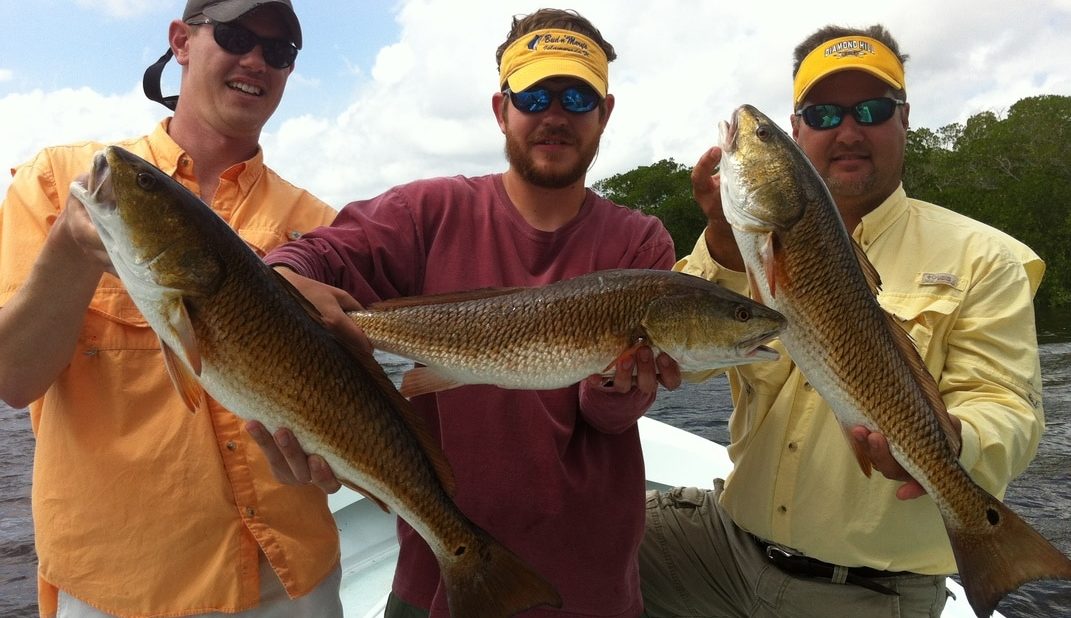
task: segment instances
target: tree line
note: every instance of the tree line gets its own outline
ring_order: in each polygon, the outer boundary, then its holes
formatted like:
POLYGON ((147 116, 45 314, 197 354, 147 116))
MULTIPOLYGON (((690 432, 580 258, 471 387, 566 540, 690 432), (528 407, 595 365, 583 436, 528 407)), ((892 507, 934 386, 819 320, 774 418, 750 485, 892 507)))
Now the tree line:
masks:
MULTIPOLYGON (((910 197, 935 203, 993 226, 1026 243, 1045 260, 1048 269, 1035 301, 1039 309, 1071 306, 1071 96, 1045 95, 1021 99, 1003 114, 987 111, 974 115, 964 123, 953 123, 936 130, 925 128, 908 130, 903 186, 910 197)), ((678 258, 690 253, 707 222, 690 194, 690 167, 668 158, 594 183, 594 189, 609 199, 660 218, 674 240, 678 258)))

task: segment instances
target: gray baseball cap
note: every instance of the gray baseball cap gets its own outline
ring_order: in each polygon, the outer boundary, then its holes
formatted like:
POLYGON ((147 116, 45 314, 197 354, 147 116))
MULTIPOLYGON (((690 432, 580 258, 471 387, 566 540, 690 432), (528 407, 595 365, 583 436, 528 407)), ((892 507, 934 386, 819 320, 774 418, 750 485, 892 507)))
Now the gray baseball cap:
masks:
POLYGON ((183 16, 183 21, 187 21, 196 16, 202 14, 211 19, 218 22, 229 22, 234 21, 251 11, 261 6, 270 5, 278 5, 287 24, 290 34, 291 40, 299 50, 302 46, 302 41, 300 25, 290 0, 188 0, 183 16))

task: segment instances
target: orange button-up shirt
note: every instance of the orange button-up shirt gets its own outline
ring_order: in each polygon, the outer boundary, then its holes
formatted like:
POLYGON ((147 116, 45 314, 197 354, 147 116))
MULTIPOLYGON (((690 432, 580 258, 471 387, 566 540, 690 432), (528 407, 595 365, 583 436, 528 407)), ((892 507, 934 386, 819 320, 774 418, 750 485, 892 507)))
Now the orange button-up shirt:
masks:
MULTIPOLYGON (((90 304, 73 358, 42 398, 29 407, 36 440, 32 494, 42 616, 56 613, 57 588, 109 613, 143 617, 247 609, 259 603, 258 553, 263 552, 292 598, 309 592, 334 568, 339 558, 338 533, 323 492, 314 486, 292 487, 275 482, 262 452, 242 428, 243 422, 211 400, 191 415, 167 376, 158 341, 117 278, 105 273, 90 304)), ((17 170, 0 212, 0 306, 6 303, 25 280, 66 198, 71 179, 91 168, 91 158, 103 145, 85 143, 46 149, 17 170)), ((309 193, 290 184, 264 165, 260 151, 250 160, 234 165, 222 175, 212 208, 260 253, 333 219, 335 211, 309 193)), ((123 147, 152 162, 197 194, 192 159, 168 136, 166 119, 150 135, 120 143, 123 147)))

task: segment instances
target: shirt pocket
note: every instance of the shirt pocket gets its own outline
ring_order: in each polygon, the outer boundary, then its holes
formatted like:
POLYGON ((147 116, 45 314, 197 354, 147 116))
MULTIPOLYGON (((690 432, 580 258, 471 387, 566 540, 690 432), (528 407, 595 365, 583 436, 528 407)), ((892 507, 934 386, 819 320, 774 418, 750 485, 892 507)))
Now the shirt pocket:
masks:
MULTIPOLYGON (((158 338, 118 278, 105 273, 89 306, 89 312, 82 335, 81 342, 86 352, 91 354, 104 350, 156 349, 160 346, 158 338)), ((282 231, 267 227, 248 227, 236 231, 241 239, 260 257, 288 239, 282 231)))
POLYGON ((89 355, 104 350, 128 350, 132 349, 149 350, 159 348, 159 342, 147 321, 118 279, 110 274, 105 273, 91 301, 81 336, 80 343, 89 355))
POLYGON ((890 292, 881 294, 878 300, 883 309, 892 315, 896 323, 908 333, 922 357, 927 361, 927 365, 936 357, 944 358, 944 343, 959 312, 962 299, 958 291, 952 290, 946 293, 922 293, 918 291, 900 293, 890 292))

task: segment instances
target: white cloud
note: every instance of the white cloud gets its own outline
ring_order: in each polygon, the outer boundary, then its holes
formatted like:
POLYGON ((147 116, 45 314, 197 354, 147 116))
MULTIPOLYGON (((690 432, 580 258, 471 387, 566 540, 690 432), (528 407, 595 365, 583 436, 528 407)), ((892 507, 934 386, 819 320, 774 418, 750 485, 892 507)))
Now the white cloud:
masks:
POLYGON ((13 78, 14 74, 12 70, 8 69, 4 69, 0 68, 0 83, 4 82, 9 81, 13 78))
POLYGON ((48 92, 37 90, 25 93, 15 93, 0 98, 0 131, 5 137, 0 143, 0 158, 3 168, 0 172, 0 195, 4 194, 10 182, 9 168, 27 161, 37 151, 47 145, 92 140, 109 141, 147 133, 159 119, 158 105, 146 100, 139 86, 125 94, 105 96, 86 88, 57 90, 48 92))
MULTIPOLYGON (((505 37, 511 15, 528 13, 540 5, 527 2, 472 1, 463 12, 447 1, 411 0, 399 7, 399 39, 381 50, 367 80, 350 106, 335 118, 285 121, 278 133, 264 137, 269 159, 281 172, 338 207, 352 199, 369 197, 396 183, 441 174, 477 174, 503 170, 502 139, 490 110, 490 97, 497 86, 493 52, 505 37)), ((689 165, 717 139, 717 124, 742 103, 752 103, 787 127, 792 48, 812 31, 828 23, 826 14, 805 15, 784 3, 760 0, 737 4, 674 0, 624 7, 618 0, 578 0, 571 5, 591 19, 617 48, 619 59, 611 65, 611 88, 618 101, 589 182, 667 157, 689 165)), ((1070 71, 1062 62, 1058 11, 1066 22, 1068 11, 1039 0, 1025 0, 1015 21, 1008 21, 1005 3, 956 0, 940 3, 917 0, 904 4, 838 5, 837 23, 862 26, 884 22, 909 54, 908 73, 913 125, 936 128, 986 109, 1004 110, 1020 98, 1041 93, 1071 94, 1070 71)))
MULTIPOLYGON (((497 87, 494 52, 508 32, 510 16, 535 11, 543 3, 526 0, 470 0, 463 11, 449 0, 408 0, 400 3, 396 17, 400 34, 380 51, 369 71, 347 70, 344 55, 327 68, 304 62, 292 80, 290 97, 312 89, 326 97, 340 97, 319 109, 341 110, 316 114, 299 105, 284 108, 290 116, 277 118, 262 140, 269 164, 295 183, 308 188, 333 205, 372 196, 394 184, 433 175, 478 174, 503 171, 502 138, 490 109, 490 97, 497 87)), ((672 0, 625 6, 618 0, 575 0, 571 5, 592 20, 615 46, 620 57, 611 66, 610 86, 618 101, 588 182, 668 157, 689 165, 717 139, 717 125, 738 105, 751 102, 786 127, 789 109, 791 59, 794 45, 830 19, 826 14, 808 14, 779 1, 757 0, 737 4, 691 0, 672 0)), ((907 68, 912 125, 936 129, 984 110, 1002 111, 1023 97, 1039 94, 1071 94, 1071 68, 1064 61, 1065 24, 1071 21, 1071 1, 1021 0, 1014 19, 1009 19, 1006 4, 990 0, 911 0, 901 3, 838 6, 837 23, 861 26, 879 22, 888 26, 910 57, 907 68)), ((146 133, 165 110, 146 101, 136 88, 126 95, 106 97, 83 89, 6 95, 0 102, 0 166, 24 160, 45 144, 88 138, 106 139, 146 133)), ((6 187, 7 175, 0 175, 0 190, 6 187)))

